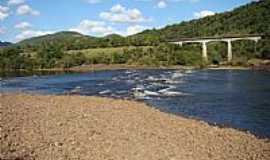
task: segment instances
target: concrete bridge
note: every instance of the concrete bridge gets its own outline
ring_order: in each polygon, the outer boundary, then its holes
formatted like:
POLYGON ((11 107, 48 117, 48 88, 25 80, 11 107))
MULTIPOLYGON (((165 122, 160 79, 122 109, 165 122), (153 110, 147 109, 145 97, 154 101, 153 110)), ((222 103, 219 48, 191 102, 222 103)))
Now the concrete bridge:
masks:
POLYGON ((250 40, 255 42, 255 45, 261 38, 261 36, 243 36, 241 37, 231 37, 225 38, 227 37, 221 38, 197 38, 183 39, 176 42, 172 42, 170 43, 176 44, 182 46, 183 46, 184 43, 201 43, 202 45, 202 56, 205 61, 208 61, 207 47, 207 43, 212 42, 226 42, 227 44, 228 49, 227 56, 229 64, 231 62, 232 62, 233 57, 232 48, 232 43, 233 41, 246 40, 250 40))

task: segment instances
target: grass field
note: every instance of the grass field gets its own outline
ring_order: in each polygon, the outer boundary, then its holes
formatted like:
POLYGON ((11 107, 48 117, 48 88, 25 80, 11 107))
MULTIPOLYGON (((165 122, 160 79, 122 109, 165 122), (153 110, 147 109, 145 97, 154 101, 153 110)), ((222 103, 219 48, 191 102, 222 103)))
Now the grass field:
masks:
POLYGON ((80 52, 84 54, 87 58, 92 57, 92 55, 101 54, 108 54, 119 53, 123 53, 124 49, 130 49, 141 48, 145 49, 153 47, 151 46, 142 46, 138 47, 132 46, 129 46, 125 47, 119 47, 103 48, 96 48, 92 49, 76 50, 71 50, 66 52, 70 54, 75 54, 80 52))

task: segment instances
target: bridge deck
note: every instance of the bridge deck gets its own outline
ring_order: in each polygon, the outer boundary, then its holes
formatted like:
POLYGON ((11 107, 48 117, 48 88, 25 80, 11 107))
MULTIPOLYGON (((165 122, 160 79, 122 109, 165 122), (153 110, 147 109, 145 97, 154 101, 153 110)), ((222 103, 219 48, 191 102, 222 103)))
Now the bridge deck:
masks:
POLYGON ((257 37, 262 37, 265 35, 256 34, 252 34, 254 35, 236 35, 226 36, 222 36, 206 37, 197 37, 187 38, 185 37, 173 40, 167 41, 170 42, 185 41, 189 41, 204 40, 217 40, 235 38, 241 38, 254 37, 252 38, 257 37))

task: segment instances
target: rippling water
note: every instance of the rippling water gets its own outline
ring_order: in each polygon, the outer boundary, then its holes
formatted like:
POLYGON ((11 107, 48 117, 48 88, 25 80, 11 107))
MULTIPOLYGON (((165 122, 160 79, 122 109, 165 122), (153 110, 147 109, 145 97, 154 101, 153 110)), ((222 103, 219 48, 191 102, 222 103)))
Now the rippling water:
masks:
POLYGON ((247 130, 260 136, 270 137, 270 72, 233 70, 119 70, 117 71, 105 71, 86 73, 73 73, 56 75, 21 77, 5 79, 0 81, 1 86, 0 91, 5 92, 21 91, 26 92, 38 92, 44 94, 69 94, 92 95, 120 98, 129 98, 141 100, 163 111, 203 120, 215 124, 247 130))

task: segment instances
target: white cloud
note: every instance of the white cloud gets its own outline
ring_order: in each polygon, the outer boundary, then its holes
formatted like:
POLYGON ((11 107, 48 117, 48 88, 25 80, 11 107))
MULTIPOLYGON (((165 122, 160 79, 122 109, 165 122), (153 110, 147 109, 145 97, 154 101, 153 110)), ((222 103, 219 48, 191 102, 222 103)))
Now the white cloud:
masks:
POLYGON ((126 35, 131 35, 141 32, 147 28, 147 27, 139 25, 134 25, 136 26, 130 26, 127 28, 126 35))
POLYGON ((194 17, 197 18, 203 18, 209 16, 215 15, 215 12, 207 10, 202 10, 204 11, 196 12, 194 13, 194 17))
POLYGON ((3 12, 8 12, 9 8, 4 6, 1 6, 0 4, 0 11, 3 12))
POLYGON ((69 29, 69 31, 73 31, 88 35, 99 36, 104 36, 115 33, 115 34, 119 34, 123 36, 126 36, 135 34, 140 32, 148 28, 150 27, 148 27, 139 25, 129 26, 125 29, 121 30, 118 30, 112 27, 107 25, 106 22, 100 21, 84 20, 82 21, 81 21, 79 25, 73 28, 69 29))
POLYGON ((13 27, 17 29, 24 30, 29 29, 32 25, 30 23, 26 22, 22 22, 17 24, 13 27))
POLYGON ((134 23, 143 22, 147 21, 147 18, 144 17, 140 10, 136 9, 137 8, 131 9, 127 9, 121 5, 119 4, 118 4, 114 6, 108 12, 104 12, 100 13, 100 17, 105 20, 110 21, 116 23, 134 23))
POLYGON ((159 1, 157 5, 158 8, 166 8, 167 6, 167 5, 166 1, 159 1))
POLYGON ((101 21, 84 20, 82 21, 81 21, 79 25, 75 27, 70 29, 70 31, 75 31, 84 34, 92 34, 96 36, 103 36, 114 33, 116 31, 111 27, 106 25, 106 23, 101 21))
POLYGON ((1 6, 0 4, 0 21, 1 21, 8 17, 9 15, 8 10, 9 12, 9 8, 4 6, 1 6))
POLYGON ((8 5, 17 5, 22 4, 26 1, 24 0, 9 0, 8 3, 8 5))
POLYGON ((116 5, 111 8, 111 12, 114 13, 120 13, 118 14, 123 13, 124 13, 126 9, 124 8, 126 7, 121 6, 123 5, 118 4, 116 5))
POLYGON ((25 5, 20 5, 17 9, 17 14, 20 15, 32 15, 36 16, 40 14, 40 12, 31 8, 29 5, 23 4, 25 5))
POLYGON ((33 30, 24 30, 26 31, 22 31, 20 34, 16 35, 16 41, 20 41, 28 38, 40 36, 44 35, 49 34, 55 33, 55 31, 49 31, 33 30))

